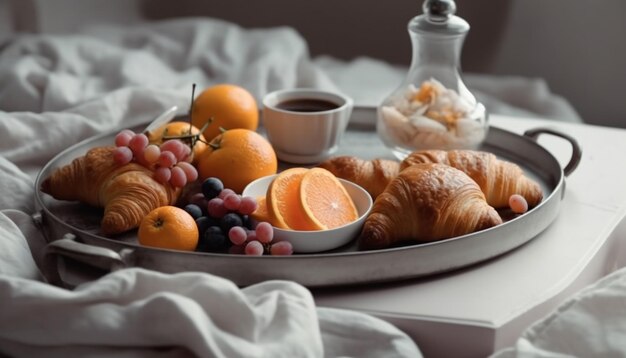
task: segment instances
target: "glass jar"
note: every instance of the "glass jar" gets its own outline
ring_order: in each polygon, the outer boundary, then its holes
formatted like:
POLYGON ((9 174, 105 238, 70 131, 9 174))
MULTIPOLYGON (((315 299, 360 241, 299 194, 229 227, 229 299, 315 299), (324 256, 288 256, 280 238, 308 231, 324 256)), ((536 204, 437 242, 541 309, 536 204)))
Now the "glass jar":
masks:
POLYGON ((488 117, 484 105, 479 103, 463 82, 460 69, 460 56, 463 43, 470 27, 466 21, 455 15, 456 6, 453 0, 426 0, 423 5, 423 14, 415 17, 407 24, 413 49, 411 66, 405 79, 378 107, 377 132, 384 144, 391 149, 395 156, 401 160, 413 151, 427 149, 476 149, 484 140, 488 130, 488 117))

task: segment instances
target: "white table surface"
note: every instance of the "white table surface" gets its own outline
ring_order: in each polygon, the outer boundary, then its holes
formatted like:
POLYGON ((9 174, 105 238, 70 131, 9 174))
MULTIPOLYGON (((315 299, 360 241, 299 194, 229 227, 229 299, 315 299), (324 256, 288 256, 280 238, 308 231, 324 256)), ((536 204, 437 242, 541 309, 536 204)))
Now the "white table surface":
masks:
MULTIPOLYGON (((543 127, 551 128, 574 137, 582 148, 582 159, 576 170, 566 178, 566 192, 558 217, 546 230, 528 243, 511 252, 482 264, 450 273, 429 278, 396 283, 355 288, 314 290, 317 305, 357 310, 388 320, 411 335, 426 356, 483 357, 501 348, 510 346, 526 327, 547 314, 566 298, 580 289, 626 263, 626 219, 626 160, 623 156, 626 151, 626 130, 537 119, 491 116, 491 125, 519 134, 528 129, 543 127)), ((376 136, 371 135, 364 141, 364 135, 349 133, 342 143, 341 154, 348 154, 392 157, 384 149, 376 136), (369 151, 363 152, 364 144, 369 151)), ((549 135, 540 135, 538 142, 552 153, 564 167, 571 155, 571 146, 566 140, 549 135)))

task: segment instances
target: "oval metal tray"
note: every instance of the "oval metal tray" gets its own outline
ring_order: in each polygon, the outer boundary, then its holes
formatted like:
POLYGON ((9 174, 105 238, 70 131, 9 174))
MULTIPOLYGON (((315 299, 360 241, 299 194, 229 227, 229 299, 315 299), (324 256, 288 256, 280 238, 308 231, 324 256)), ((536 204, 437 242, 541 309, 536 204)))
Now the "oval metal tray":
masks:
MULTIPOLYGON (((168 273, 187 271, 201 271, 224 277, 241 286, 245 286, 267 280, 276 279, 292 280, 308 287, 346 286, 403 280, 437 274, 461 268, 493 258, 516 248, 532 239, 552 223, 558 214, 565 188, 564 178, 575 169, 581 157, 580 148, 574 139, 564 134, 541 128, 527 131, 523 136, 492 126, 481 149, 495 154, 499 157, 517 163, 532 177, 540 183, 544 191, 544 199, 542 203, 525 214, 515 217, 496 227, 471 234, 440 241, 373 251, 357 251, 353 243, 329 252, 288 256, 252 256, 178 251, 152 248, 139 245, 133 232, 114 239, 101 236, 98 231, 102 211, 79 203, 58 201, 39 191, 41 183, 53 170, 84 154, 90 147, 112 144, 115 132, 107 133, 76 144, 53 158, 40 172, 35 183, 35 203, 38 212, 34 215, 49 243, 46 248, 44 274, 52 284, 72 286, 62 280, 59 270, 59 257, 69 258, 107 272, 127 267, 140 267, 168 273), (540 134, 550 134, 565 138, 573 146, 572 157, 564 170, 553 155, 535 141, 540 134)), ((354 153, 374 157, 381 153, 389 153, 372 132, 350 129, 342 142, 345 147, 344 153, 354 153)))

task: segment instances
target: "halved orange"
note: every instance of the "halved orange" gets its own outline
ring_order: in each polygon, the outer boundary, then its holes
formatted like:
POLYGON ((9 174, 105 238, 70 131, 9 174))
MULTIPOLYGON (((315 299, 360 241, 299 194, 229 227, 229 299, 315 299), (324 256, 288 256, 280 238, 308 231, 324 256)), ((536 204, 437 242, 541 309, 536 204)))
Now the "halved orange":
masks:
POLYGON ((300 193, 299 197, 306 216, 320 230, 336 228, 345 225, 358 219, 358 212, 352 199, 345 188, 333 173, 323 168, 316 167, 310 169, 302 176, 300 184, 300 193))
POLYGON ((258 222, 263 222, 263 221, 272 223, 267 207, 267 203, 266 196, 260 196, 256 198, 258 207, 257 208, 250 216, 252 218, 258 222))
POLYGON ((266 196, 267 202, 267 207, 272 224, 278 228, 307 231, 320 229, 313 223, 305 213, 302 207, 300 197, 300 184, 302 177, 310 170, 306 168, 295 167, 286 170, 278 174, 271 183, 266 196))

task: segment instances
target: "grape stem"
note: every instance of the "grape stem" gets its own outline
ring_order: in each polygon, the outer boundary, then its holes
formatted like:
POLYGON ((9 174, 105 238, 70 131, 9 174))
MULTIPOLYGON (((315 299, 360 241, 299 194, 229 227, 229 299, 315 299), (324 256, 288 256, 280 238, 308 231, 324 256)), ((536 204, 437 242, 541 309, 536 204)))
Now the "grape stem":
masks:
POLYGON ((207 141, 200 139, 200 135, 205 131, 209 124, 213 122, 213 117, 210 117, 197 134, 191 134, 191 129, 188 134, 172 136, 164 135, 162 136, 162 140, 178 139, 185 140, 189 140, 190 144, 189 144, 192 148, 194 147, 196 142, 198 141, 202 142, 206 144, 210 144, 207 141))
POLYGON ((192 116, 195 96, 196 83, 192 83, 192 90, 189 111, 188 115, 189 119, 189 129, 188 134, 184 135, 172 136, 163 135, 162 138, 163 141, 173 139, 179 139, 189 143, 188 144, 192 149, 198 141, 202 142, 208 145, 209 143, 204 140, 200 139, 200 136, 213 121, 214 117, 210 117, 200 130, 198 134, 192 134, 193 124, 192 116))
MULTIPOLYGON (((215 150, 220 148, 221 144, 222 137, 221 135, 217 135, 210 143, 207 144, 210 146, 215 150)), ((227 131, 225 128, 221 127, 219 128, 221 133, 222 134, 227 131)))
POLYGON ((195 94, 195 91, 196 85, 194 82, 192 85, 192 91, 190 104, 189 111, 189 133, 191 133, 193 125, 192 124, 192 117, 195 94))

